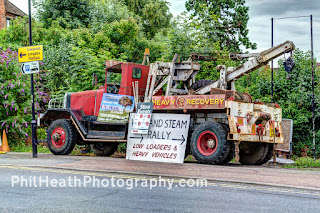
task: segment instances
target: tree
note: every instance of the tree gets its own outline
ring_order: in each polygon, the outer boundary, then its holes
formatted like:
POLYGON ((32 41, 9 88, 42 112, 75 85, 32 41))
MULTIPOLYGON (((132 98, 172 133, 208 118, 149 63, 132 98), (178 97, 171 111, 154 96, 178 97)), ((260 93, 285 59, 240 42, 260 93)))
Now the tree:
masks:
POLYGON ((91 0, 90 5, 90 28, 92 28, 96 31, 100 30, 102 28, 108 23, 114 22, 115 21, 119 21, 122 19, 126 19, 134 16, 133 12, 130 11, 126 5, 122 2, 118 0, 91 0))
POLYGON ((172 15, 169 10, 168 4, 170 4, 165 0, 124 0, 124 3, 129 9, 131 11, 135 14, 141 18, 141 22, 143 29, 143 30, 146 34, 148 38, 153 38, 156 33, 159 32, 160 29, 169 27, 172 16, 172 15))
POLYGON ((47 28, 50 27, 53 20, 59 20, 60 25, 64 28, 71 28, 71 29, 88 26, 90 19, 89 13, 90 13, 88 1, 84 0, 41 0, 34 3, 37 10, 39 20, 45 24, 43 25, 47 28))
POLYGON ((191 20, 194 20, 199 30, 203 33, 204 39, 208 40, 211 43, 219 42, 221 50, 225 49, 236 52, 240 51, 240 45, 244 45, 247 49, 248 48, 256 49, 256 44, 249 41, 248 34, 247 24, 249 19, 248 12, 249 8, 245 4, 245 0, 187 0, 185 4, 187 11, 191 13, 191 20))

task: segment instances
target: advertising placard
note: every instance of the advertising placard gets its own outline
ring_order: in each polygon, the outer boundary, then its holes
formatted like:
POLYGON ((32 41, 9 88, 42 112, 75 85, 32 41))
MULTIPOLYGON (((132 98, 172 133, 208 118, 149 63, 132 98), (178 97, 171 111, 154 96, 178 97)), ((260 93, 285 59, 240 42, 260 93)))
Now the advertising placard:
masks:
POLYGON ((132 96, 121 95, 115 94, 104 93, 102 99, 98 116, 98 121, 108 122, 123 123, 128 121, 129 114, 133 111, 134 107, 134 97, 132 96))
POLYGON ((148 132, 149 127, 151 119, 151 116, 153 108, 153 103, 151 102, 139 102, 138 105, 137 110, 137 114, 135 114, 132 128, 131 132, 137 134, 147 134, 148 132))

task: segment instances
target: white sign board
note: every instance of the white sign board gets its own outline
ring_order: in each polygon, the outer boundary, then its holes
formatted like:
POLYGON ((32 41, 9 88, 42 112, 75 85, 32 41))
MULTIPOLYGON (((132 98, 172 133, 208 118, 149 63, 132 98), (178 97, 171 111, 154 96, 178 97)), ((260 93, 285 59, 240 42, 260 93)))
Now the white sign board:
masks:
POLYGON ((39 61, 34 61, 32 62, 26 62, 22 63, 21 68, 21 72, 24 74, 29 74, 38 73, 40 72, 39 65, 39 61))
POLYGON ((129 129, 127 139, 127 144, 126 159, 131 160, 156 161, 163 162, 179 163, 183 163, 187 141, 190 122, 190 115, 184 114, 171 114, 153 113, 151 119, 149 129, 147 134, 135 134, 131 131, 133 126, 134 118, 136 113, 131 113, 129 120, 129 129))

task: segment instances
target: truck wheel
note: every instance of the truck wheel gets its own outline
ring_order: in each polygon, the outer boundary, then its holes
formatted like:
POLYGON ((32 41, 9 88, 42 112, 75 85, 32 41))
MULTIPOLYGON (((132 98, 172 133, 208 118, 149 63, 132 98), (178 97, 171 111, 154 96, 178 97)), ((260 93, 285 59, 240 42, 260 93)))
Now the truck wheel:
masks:
POLYGON ((53 154, 58 155, 69 155, 74 148, 77 140, 77 134, 75 129, 73 125, 68 120, 64 119, 60 119, 52 122, 48 130, 47 137, 47 141, 48 147, 53 154))
POLYGON ((118 144, 116 143, 94 143, 96 144, 91 144, 91 147, 96 156, 109 156, 113 154, 117 149, 118 148, 118 144))
MULTIPOLYGON (((220 163, 223 164, 228 164, 233 158, 235 154, 235 147, 233 141, 228 141, 229 145, 230 143, 230 148, 227 156, 226 159, 225 159, 220 163)), ((229 127, 229 125, 224 123, 220 123, 224 128, 227 132, 228 133, 230 132, 229 127)))
POLYGON ((196 127, 192 135, 191 140, 191 147, 193 155, 200 163, 217 164, 222 164, 227 157, 230 151, 230 143, 227 142, 227 132, 221 124, 217 123, 206 122, 196 127))
POLYGON ((270 160, 273 155, 273 146, 274 148, 273 144, 267 144, 268 146, 268 150, 266 155, 262 160, 255 163, 255 165, 261 165, 266 163, 270 160))
POLYGON ((203 79, 204 80, 200 80, 196 82, 190 86, 190 89, 195 90, 196 90, 207 85, 208 85, 213 82, 213 80, 209 80, 203 79))
POLYGON ((239 152, 240 158, 240 163, 244 165, 260 165, 264 162, 267 157, 269 150, 269 144, 265 143, 244 142, 240 142, 244 145, 245 145, 244 148, 241 148, 240 146, 240 154, 239 152), (248 144, 244 144, 245 143, 246 143, 248 144))

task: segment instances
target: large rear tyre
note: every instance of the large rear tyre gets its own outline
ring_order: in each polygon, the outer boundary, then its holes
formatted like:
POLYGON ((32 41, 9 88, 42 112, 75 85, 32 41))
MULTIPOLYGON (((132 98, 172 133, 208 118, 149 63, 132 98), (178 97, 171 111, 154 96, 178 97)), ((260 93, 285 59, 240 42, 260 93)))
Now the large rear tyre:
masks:
POLYGON ((267 144, 268 146, 268 150, 266 155, 262 160, 257 162, 257 163, 254 164, 256 165, 261 165, 266 163, 270 160, 273 155, 273 148, 274 148, 273 144, 267 144))
POLYGON ((69 120, 64 119, 60 119, 52 122, 48 130, 47 137, 47 141, 48 147, 53 154, 58 155, 69 155, 74 148, 77 140, 77 133, 74 127, 70 122, 69 120))
MULTIPOLYGON (((227 157, 220 163, 222 164, 227 164, 234 158, 235 152, 235 147, 233 141, 228 141, 228 142, 230 145, 230 149, 229 149, 227 157)), ((227 134, 230 132, 229 127, 229 125, 224 123, 220 123, 224 128, 227 132, 227 134)))
POLYGON ((271 158, 270 154, 270 150, 272 146, 272 144, 264 143, 245 142, 241 142, 240 147, 240 151, 239 156, 240 154, 240 163, 244 165, 261 165, 265 163, 271 158), (269 159, 267 159, 269 155, 270 157, 269 159))
POLYGON ((100 156, 109 156, 113 154, 117 150, 118 144, 116 143, 94 143, 96 144, 91 144, 91 147, 95 155, 100 156))
POLYGON ((230 151, 230 143, 227 142, 227 132, 221 124, 217 123, 205 122, 194 129, 191 139, 191 148, 193 156, 201 163, 216 164, 223 164, 228 155, 230 151))

